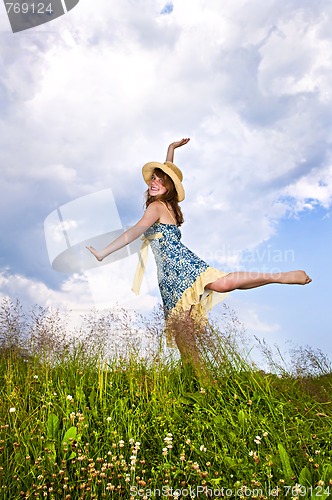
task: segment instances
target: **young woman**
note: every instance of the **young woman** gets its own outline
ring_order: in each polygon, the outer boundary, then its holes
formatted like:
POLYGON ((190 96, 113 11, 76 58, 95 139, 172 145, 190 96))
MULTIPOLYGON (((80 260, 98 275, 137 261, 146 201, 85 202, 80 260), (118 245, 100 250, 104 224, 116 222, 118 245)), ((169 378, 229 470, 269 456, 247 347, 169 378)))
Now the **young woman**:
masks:
MULTIPOLYGON (((179 204, 184 199, 185 195, 182 183, 183 176, 181 170, 173 162, 175 149, 189 143, 189 137, 170 144, 165 163, 151 162, 144 165, 142 171, 144 179, 148 186, 146 194, 146 209, 142 218, 132 227, 102 250, 97 251, 92 247, 87 247, 90 252, 100 261, 106 257, 144 234, 144 240, 139 267, 135 278, 133 290, 138 293, 144 267, 144 252, 150 244, 156 260, 158 275, 159 286, 164 307, 166 324, 171 325, 171 319, 177 318, 183 313, 189 318, 203 318, 212 307, 221 300, 231 291, 238 289, 249 289, 272 283, 303 285, 312 282, 307 274, 302 270, 276 273, 238 272, 225 273, 210 266, 193 253, 180 241, 181 235, 179 228, 183 222, 183 217, 179 204)), ((171 330, 182 355, 186 355, 184 341, 179 336, 174 335, 174 328, 165 328, 169 335, 171 330)), ((169 346, 172 342, 172 338, 168 337, 169 346)))

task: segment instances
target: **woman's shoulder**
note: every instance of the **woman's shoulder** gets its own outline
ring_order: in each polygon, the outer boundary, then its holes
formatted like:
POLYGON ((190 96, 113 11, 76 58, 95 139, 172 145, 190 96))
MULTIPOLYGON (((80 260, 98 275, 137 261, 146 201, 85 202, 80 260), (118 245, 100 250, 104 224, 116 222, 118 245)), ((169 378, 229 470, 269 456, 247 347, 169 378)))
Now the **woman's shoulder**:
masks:
POLYGON ((154 214, 155 216, 157 215, 159 219, 159 217, 163 211, 163 205, 158 201, 154 201, 150 203, 146 209, 146 213, 154 214))
POLYGON ((155 209, 159 208, 160 210, 161 205, 165 205, 164 204, 163 202, 159 200, 154 200, 156 201, 152 201, 149 205, 149 207, 153 207, 155 209))

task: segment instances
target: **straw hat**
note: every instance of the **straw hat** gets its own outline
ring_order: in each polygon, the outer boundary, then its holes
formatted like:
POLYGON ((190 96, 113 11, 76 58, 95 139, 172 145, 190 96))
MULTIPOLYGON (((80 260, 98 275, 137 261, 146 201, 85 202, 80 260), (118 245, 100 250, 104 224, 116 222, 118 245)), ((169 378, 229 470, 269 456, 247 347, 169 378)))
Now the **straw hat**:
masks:
POLYGON ((173 162, 167 161, 164 163, 154 162, 150 162, 144 165, 142 170, 143 177, 147 185, 150 182, 152 175, 155 169, 159 168, 169 176, 172 180, 175 186, 178 196, 178 200, 179 202, 183 201, 185 197, 185 193, 182 184, 183 176, 181 171, 173 162))

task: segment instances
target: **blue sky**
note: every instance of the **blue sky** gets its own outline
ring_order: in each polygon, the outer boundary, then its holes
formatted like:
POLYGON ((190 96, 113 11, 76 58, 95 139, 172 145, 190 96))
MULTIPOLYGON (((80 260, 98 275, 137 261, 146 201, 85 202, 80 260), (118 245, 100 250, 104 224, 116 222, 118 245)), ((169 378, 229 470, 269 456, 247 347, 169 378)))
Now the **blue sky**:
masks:
POLYGON ((332 173, 331 153, 332 9, 329 3, 293 0, 250 1, 189 0, 159 1, 101 0, 97 5, 82 1, 66 15, 34 29, 12 34, 4 7, 0 7, 0 70, 1 226, 0 295, 19 299, 26 306, 38 305, 78 311, 96 307, 111 307, 114 303, 147 313, 160 301, 151 254, 142 295, 136 298, 130 291, 136 256, 85 273, 59 274, 51 268, 44 237, 44 219, 60 206, 105 189, 111 189, 124 227, 136 222, 142 214, 144 186, 140 167, 149 160, 164 161, 168 143, 183 137, 191 137, 190 143, 176 152, 175 162, 182 168, 187 196, 182 206, 186 221, 182 229, 183 241, 213 266, 228 270, 306 269, 314 280, 308 287, 264 287, 258 290, 233 292, 227 300, 247 329, 249 336, 256 335, 270 343, 310 345, 332 354, 330 334, 331 310, 328 303, 330 278, 332 173))

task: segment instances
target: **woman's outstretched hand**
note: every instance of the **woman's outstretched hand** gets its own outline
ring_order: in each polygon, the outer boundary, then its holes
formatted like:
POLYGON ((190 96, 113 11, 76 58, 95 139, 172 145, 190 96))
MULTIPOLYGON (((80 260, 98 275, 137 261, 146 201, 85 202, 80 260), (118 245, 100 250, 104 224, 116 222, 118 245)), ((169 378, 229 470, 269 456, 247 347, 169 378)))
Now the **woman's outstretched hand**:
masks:
POLYGON ((167 152, 166 161, 168 161, 173 162, 174 156, 174 150, 177 148, 182 146, 186 144, 190 141, 190 138, 184 138, 182 139, 174 142, 169 145, 167 152))
POLYGON ((186 144, 190 141, 190 138, 184 138, 179 141, 174 142, 170 144, 174 149, 182 146, 186 144))

